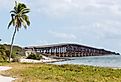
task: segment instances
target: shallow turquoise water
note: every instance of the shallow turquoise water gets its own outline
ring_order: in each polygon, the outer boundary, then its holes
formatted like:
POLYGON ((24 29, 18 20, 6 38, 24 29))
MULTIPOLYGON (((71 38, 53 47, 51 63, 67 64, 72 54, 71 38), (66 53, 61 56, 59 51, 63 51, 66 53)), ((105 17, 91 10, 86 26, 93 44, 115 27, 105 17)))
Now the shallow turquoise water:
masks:
POLYGON ((56 62, 52 64, 73 64, 86 65, 96 66, 107 67, 121 68, 121 55, 108 55, 106 56, 98 56, 84 57, 75 57, 71 58, 75 60, 72 60, 60 62, 56 62))

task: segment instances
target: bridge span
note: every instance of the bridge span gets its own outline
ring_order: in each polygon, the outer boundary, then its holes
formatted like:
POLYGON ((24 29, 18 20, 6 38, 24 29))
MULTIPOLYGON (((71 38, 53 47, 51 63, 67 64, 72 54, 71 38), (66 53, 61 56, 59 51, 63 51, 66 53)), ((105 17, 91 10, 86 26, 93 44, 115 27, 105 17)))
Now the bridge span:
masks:
POLYGON ((95 56, 110 55, 119 55, 119 53, 117 53, 110 51, 102 49, 100 49, 92 47, 82 45, 78 44, 72 44, 68 43, 70 44, 57 44, 51 45, 37 46, 32 46, 23 48, 25 49, 25 52, 26 56, 27 56, 32 53, 36 53, 34 54, 38 53, 43 54, 47 56, 51 56, 64 57, 76 57, 91 56, 95 56))

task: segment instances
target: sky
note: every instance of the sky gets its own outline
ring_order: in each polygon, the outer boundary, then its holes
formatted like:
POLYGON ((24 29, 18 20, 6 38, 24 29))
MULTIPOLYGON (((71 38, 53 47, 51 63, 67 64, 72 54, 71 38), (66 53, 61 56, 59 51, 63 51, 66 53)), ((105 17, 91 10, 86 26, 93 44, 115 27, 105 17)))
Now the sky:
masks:
MULTIPOLYGON (((31 24, 28 28, 29 29, 24 29, 23 27, 17 32, 14 43, 15 44, 22 46, 39 45, 51 44, 58 43, 74 43, 79 44, 86 45, 98 48, 102 48, 110 50, 117 52, 121 52, 121 0, 17 0, 17 1, 25 3, 31 10, 32 11, 28 14, 30 18, 31 24)), ((2 40, 0 43, 9 43, 10 45, 12 35, 15 28, 11 26, 10 29, 7 29, 8 22, 10 21, 10 10, 12 10, 14 6, 15 0, 0 0, 0 20, 0 37, 2 40)))

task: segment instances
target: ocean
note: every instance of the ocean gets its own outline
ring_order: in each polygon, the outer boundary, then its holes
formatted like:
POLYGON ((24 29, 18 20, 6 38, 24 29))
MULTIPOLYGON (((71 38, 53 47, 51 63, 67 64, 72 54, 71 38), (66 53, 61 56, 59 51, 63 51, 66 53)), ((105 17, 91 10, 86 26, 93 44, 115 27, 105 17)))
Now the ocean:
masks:
POLYGON ((106 55, 104 56, 95 56, 81 57, 74 57, 70 58, 75 60, 71 60, 60 62, 55 62, 51 64, 60 64, 58 65, 65 64, 72 64, 85 65, 95 66, 104 67, 110 67, 117 68, 121 68, 121 55, 106 55))

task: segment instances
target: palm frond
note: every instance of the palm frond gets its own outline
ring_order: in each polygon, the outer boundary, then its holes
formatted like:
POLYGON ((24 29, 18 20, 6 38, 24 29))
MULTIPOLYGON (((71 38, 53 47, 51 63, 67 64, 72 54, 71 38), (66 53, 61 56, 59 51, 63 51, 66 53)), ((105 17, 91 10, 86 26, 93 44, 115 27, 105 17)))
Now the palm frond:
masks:
POLYGON ((17 21, 17 28, 21 28, 21 22, 18 16, 17 21))
POLYGON ((30 11, 30 9, 28 8, 24 8, 23 11, 30 11))
POLYGON ((17 1, 15 1, 15 6, 17 6, 17 1))
POLYGON ((15 14, 11 14, 11 17, 14 18, 15 14))
POLYGON ((25 14, 30 12, 30 9, 26 8, 22 9, 19 13, 20 14, 25 14))
POLYGON ((30 12, 30 9, 26 7, 26 5, 22 3, 17 3, 15 0, 15 3, 14 10, 10 11, 12 20, 10 22, 8 26, 8 29, 11 25, 12 23, 14 27, 15 25, 15 27, 18 31, 23 25, 25 29, 26 28, 28 28, 26 27, 30 25, 30 23, 29 18, 26 14, 30 12))
POLYGON ((22 22, 22 24, 26 30, 27 27, 26 22, 22 17, 20 18, 22 22))
POLYGON ((13 10, 11 11, 9 12, 12 13, 17 14, 15 10, 13 10))
POLYGON ((19 3, 18 6, 18 13, 20 13, 23 9, 27 8, 25 4, 21 3, 19 3))
POLYGON ((17 8, 18 10, 18 5, 17 1, 15 1, 15 5, 14 9, 17 13, 18 11, 17 8))
POLYGON ((14 20, 15 16, 14 14, 11 14, 11 16, 13 23, 13 27, 15 24, 15 18, 14 20))
POLYGON ((9 28, 13 22, 13 20, 11 20, 8 25, 8 30, 9 28))
POLYGON ((26 14, 30 12, 30 9, 24 9, 24 12, 23 10, 22 14, 26 14))
POLYGON ((23 15, 22 17, 26 22, 29 27, 30 25, 30 21, 28 16, 27 15, 23 15))
POLYGON ((31 11, 26 11, 22 12, 22 14, 26 14, 30 12, 31 11))

